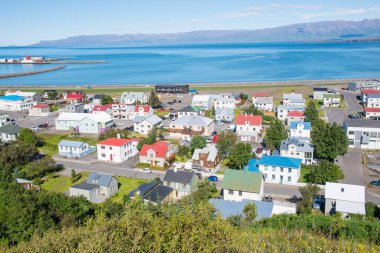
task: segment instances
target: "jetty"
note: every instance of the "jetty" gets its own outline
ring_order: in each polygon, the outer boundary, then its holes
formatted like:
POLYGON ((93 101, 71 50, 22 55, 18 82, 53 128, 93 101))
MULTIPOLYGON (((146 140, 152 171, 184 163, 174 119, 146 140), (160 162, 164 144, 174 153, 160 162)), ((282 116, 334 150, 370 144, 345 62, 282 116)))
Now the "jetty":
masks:
POLYGON ((15 73, 7 74, 0 75, 0 78, 8 78, 21 76, 37 74, 42 73, 49 72, 61 69, 67 67, 65 66, 58 66, 50 68, 40 70, 24 72, 15 73))

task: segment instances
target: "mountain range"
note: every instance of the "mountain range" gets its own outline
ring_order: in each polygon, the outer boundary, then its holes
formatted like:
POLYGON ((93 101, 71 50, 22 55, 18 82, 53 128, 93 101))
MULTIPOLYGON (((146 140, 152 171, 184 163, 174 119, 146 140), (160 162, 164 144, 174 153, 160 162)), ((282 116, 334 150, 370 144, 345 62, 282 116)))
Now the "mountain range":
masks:
POLYGON ((365 39, 376 39, 380 38, 380 19, 367 19, 359 21, 324 21, 318 22, 302 23, 270 28, 251 30, 206 30, 177 33, 147 34, 121 34, 87 35, 75 36, 57 40, 44 40, 31 46, 70 46, 74 47, 87 46, 139 46, 162 45, 197 44, 220 43, 243 43, 266 42, 303 42, 326 41, 334 40, 335 41, 365 39))

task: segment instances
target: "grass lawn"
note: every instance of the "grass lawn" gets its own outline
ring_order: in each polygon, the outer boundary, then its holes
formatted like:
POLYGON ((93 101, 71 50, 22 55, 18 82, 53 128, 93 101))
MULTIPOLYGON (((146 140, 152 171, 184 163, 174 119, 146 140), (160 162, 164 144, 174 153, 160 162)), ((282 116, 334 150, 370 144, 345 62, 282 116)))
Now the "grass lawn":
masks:
POLYGON ((301 173, 300 177, 299 182, 303 183, 307 183, 306 182, 304 178, 305 174, 306 174, 311 170, 303 166, 301 168, 301 173))
POLYGON ((123 196, 126 195, 138 186, 144 183, 146 183, 150 181, 136 178, 129 178, 120 176, 116 176, 117 181, 118 179, 119 185, 119 192, 111 197, 110 199, 115 202, 119 203, 123 203, 123 196))
POLYGON ((318 114, 319 118, 323 118, 325 115, 325 111, 323 110, 318 110, 318 114))
POLYGON ((42 189, 50 191, 59 192, 63 193, 67 191, 68 190, 70 186, 80 183, 86 180, 89 174, 89 172, 81 172, 82 176, 77 182, 73 183, 71 182, 71 178, 66 176, 59 176, 55 178, 49 178, 41 185, 42 189))
POLYGON ((55 134, 40 134, 37 136, 39 136, 44 139, 45 143, 45 145, 39 149, 41 152, 52 156, 58 154, 58 143, 62 140, 67 140, 80 141, 87 142, 90 146, 95 146, 98 141, 97 139, 93 138, 84 137, 78 136, 61 135, 55 134))

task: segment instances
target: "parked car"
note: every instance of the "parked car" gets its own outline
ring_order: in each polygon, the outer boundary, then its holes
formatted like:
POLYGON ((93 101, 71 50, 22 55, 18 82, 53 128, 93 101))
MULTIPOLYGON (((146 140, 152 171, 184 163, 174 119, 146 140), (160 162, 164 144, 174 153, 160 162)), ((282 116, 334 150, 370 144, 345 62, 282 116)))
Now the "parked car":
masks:
POLYGON ((149 174, 153 172, 148 168, 145 168, 141 170, 143 171, 141 172, 149 174))
POLYGON ((321 198, 319 197, 317 197, 313 199, 313 208, 318 209, 320 209, 321 202, 321 198))
POLYGON ((35 126, 34 126, 30 128, 32 131, 38 131, 39 128, 35 126))
POLYGON ((182 103, 182 101, 180 100, 178 100, 177 103, 182 103))
POLYGON ((380 180, 374 180, 376 181, 372 181, 371 180, 370 185, 379 186, 380 186, 380 180))
POLYGON ((197 172, 194 174, 197 175, 199 180, 201 180, 203 177, 201 173, 197 172))
POLYGON ((173 105, 175 103, 171 102, 167 102, 168 105, 173 105))
POLYGON ((217 121, 216 125, 221 126, 224 124, 222 121, 217 121))
POLYGON ((264 196, 262 200, 266 202, 272 202, 273 201, 273 197, 272 199, 271 195, 267 196, 264 196))
POLYGON ((210 176, 209 175, 208 180, 211 182, 218 182, 218 177, 214 175, 210 176))

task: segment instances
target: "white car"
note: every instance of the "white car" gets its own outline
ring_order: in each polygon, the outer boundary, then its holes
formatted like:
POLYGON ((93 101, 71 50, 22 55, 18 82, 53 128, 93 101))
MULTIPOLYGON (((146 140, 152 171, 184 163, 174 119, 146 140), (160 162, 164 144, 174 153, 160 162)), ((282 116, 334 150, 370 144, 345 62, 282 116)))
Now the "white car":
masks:
POLYGON ((149 174, 153 172, 148 168, 145 168, 141 170, 143 171, 141 172, 149 174))
POLYGON ((39 129, 40 128, 34 126, 30 128, 32 131, 38 131, 39 129))

